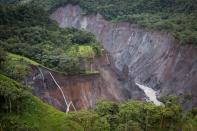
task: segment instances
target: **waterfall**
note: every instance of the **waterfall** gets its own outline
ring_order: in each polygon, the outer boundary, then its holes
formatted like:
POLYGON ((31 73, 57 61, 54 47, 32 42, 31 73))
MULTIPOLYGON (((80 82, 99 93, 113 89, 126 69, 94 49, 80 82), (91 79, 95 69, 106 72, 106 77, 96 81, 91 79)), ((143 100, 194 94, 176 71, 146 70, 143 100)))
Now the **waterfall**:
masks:
POLYGON ((61 93, 63 97, 65 103, 68 108, 68 104, 65 96, 63 91, 53 76, 51 72, 49 72, 50 75, 57 86, 61 93))
POLYGON ((76 109, 73 103, 72 102, 72 100, 68 105, 66 112, 69 112, 70 110, 70 106, 73 105, 72 106, 76 112, 76 109))
POLYGON ((132 35, 131 35, 128 40, 127 45, 129 45, 131 43, 132 39, 132 35))
POLYGON ((137 86, 144 91, 144 92, 149 99, 151 101, 156 105, 161 105, 164 103, 162 103, 157 99, 156 94, 156 90, 155 92, 152 88, 139 84, 140 83, 136 83, 137 86))
POLYGON ((40 72, 42 77, 43 83, 44 88, 46 89, 46 87, 44 75, 41 69, 38 67, 39 72, 40 72))
POLYGON ((87 18, 85 16, 82 22, 81 20, 81 29, 85 29, 84 30, 86 29, 88 25, 87 18))
POLYGON ((56 84, 62 95, 65 103, 66 105, 66 109, 67 107, 66 112, 69 112, 70 110, 70 105, 72 105, 72 106, 76 112, 76 109, 73 103, 72 102, 71 100, 70 103, 67 103, 67 101, 63 91, 53 76, 51 72, 49 72, 49 73, 53 80, 55 84, 56 84))

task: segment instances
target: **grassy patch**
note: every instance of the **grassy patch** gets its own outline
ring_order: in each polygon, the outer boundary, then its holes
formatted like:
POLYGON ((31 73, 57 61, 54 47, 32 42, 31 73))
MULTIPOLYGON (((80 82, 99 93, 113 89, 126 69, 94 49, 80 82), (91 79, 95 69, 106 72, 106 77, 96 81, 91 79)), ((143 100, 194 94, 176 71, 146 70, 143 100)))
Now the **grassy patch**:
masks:
POLYGON ((90 75, 99 74, 99 71, 97 70, 86 70, 85 73, 86 75, 90 75))
POLYGON ((26 63, 30 65, 30 64, 33 65, 37 65, 35 66, 41 65, 35 61, 32 60, 26 57, 19 55, 11 53, 8 53, 8 59, 11 61, 21 61, 26 63))
POLYGON ((95 53, 93 47, 90 45, 74 45, 70 47, 66 53, 68 56, 73 57, 90 58, 94 58, 96 54, 95 53))
POLYGON ((18 81, 20 81, 24 79, 24 78, 28 73, 30 66, 30 65, 34 65, 38 66, 40 64, 30 59, 23 56, 18 55, 10 53, 9 52, 6 58, 6 60, 4 64, 3 73, 7 76, 8 76, 18 81))

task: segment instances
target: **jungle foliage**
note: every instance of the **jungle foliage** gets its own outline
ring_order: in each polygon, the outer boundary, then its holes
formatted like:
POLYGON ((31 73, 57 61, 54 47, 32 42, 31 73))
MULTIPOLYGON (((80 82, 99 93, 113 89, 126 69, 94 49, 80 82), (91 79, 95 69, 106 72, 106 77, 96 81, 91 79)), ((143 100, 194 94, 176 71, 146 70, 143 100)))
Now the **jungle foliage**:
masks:
POLYGON ((48 12, 37 6, 32 5, 28 4, 26 5, 4 5, 0 6, 0 17, 1 15, 0 24, 0 47, 9 52, 21 55, 21 56, 25 56, 40 63, 49 68, 68 74, 82 74, 86 73, 86 69, 81 66, 79 61, 83 59, 84 61, 88 59, 96 56, 100 54, 100 47, 94 35, 90 33, 77 30, 72 28, 64 29, 59 28, 57 24, 50 20, 49 21, 49 16, 48 12))
MULTIPOLYGON (((103 16, 108 20, 115 21, 124 21, 129 22, 133 24, 137 24, 140 26, 149 30, 157 30, 162 31, 169 32, 177 39, 183 44, 197 44, 197 38, 197 1, 195 0, 32 0, 28 1, 33 5, 40 5, 41 8, 50 12, 56 8, 60 6, 65 5, 69 3, 76 5, 80 5, 84 10, 84 14, 100 13, 103 16)), ((19 2, 19 4, 23 3, 29 0, 23 0, 19 2)))
POLYGON ((137 24, 144 28, 162 31, 169 32, 177 39, 183 44, 197 44, 197 1, 195 0, 70 0, 70 4, 71 3, 79 5, 84 9, 86 14, 95 13, 99 13, 103 16, 108 20, 117 21, 124 21, 129 22, 133 24, 137 24))
POLYGON ((3 48, 0 47, 0 70, 3 69, 4 63, 6 60, 7 53, 5 52, 3 48))
POLYGON ((38 63, 27 58, 22 56, 10 53, 5 53, 7 54, 4 62, 2 67, 0 71, 5 75, 19 82, 23 81, 25 77, 26 76, 27 76, 31 69, 31 65, 39 66, 39 64, 38 63))

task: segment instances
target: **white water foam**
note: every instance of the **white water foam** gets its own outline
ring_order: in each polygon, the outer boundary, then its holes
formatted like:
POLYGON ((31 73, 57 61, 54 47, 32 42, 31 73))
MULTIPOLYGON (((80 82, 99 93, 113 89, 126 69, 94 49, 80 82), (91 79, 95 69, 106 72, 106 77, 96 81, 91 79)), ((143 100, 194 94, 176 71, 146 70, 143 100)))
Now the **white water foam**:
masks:
POLYGON ((156 90, 155 92, 152 88, 139 84, 140 83, 136 83, 137 86, 144 91, 144 92, 149 99, 151 101, 156 105, 163 105, 163 103, 158 100, 156 96, 156 90))
POLYGON ((81 20, 81 29, 86 29, 88 25, 87 18, 85 16, 82 22, 81 20))

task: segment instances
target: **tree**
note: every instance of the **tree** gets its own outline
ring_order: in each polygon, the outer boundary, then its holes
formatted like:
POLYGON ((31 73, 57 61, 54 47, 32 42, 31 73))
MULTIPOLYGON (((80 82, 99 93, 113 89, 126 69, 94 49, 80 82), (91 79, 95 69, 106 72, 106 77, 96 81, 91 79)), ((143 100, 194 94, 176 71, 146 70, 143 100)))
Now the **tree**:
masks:
POLYGON ((4 68, 3 67, 3 65, 6 59, 7 54, 6 53, 3 48, 0 47, 0 69, 4 68))

